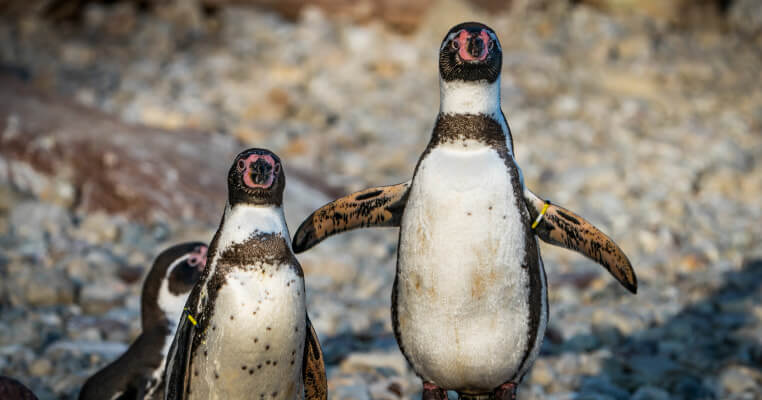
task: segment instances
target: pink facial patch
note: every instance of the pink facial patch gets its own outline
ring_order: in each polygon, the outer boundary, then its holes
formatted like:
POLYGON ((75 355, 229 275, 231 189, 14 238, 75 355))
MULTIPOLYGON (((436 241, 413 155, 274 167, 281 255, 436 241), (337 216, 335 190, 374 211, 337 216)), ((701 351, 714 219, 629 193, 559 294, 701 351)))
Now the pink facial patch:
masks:
POLYGON ((477 36, 471 37, 470 33, 464 29, 459 32, 457 39, 460 58, 465 61, 485 61, 489 51, 490 37, 486 31, 482 30, 477 36), (481 38, 483 45, 480 54, 476 57, 471 55, 468 48, 468 44, 470 40, 475 40, 477 37, 481 38))
POLYGON ((190 255, 188 259, 188 265, 195 267, 200 271, 204 269, 206 265, 208 246, 197 246, 194 250, 190 255))
POLYGON ((273 184, 276 173, 276 161, 269 155, 252 154, 244 160, 245 167, 242 173, 244 184, 250 188, 258 188, 267 189, 273 184), (270 167, 269 175, 264 183, 256 183, 252 178, 253 173, 252 168, 259 159, 261 159, 267 163, 270 167))

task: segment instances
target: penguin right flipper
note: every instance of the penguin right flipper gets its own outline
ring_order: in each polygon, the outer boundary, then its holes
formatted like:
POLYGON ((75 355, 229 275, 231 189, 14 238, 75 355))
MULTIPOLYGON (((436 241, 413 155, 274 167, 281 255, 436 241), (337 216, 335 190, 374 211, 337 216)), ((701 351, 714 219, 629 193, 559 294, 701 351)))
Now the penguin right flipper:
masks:
POLYGON ((307 335, 305 341, 302 373, 303 373, 305 400, 327 400, 327 380, 322 350, 316 333, 308 317, 307 318, 307 335))
POLYGON ((532 219, 534 232, 544 242, 576 251, 597 262, 610 272, 620 284, 633 293, 637 293, 637 280, 635 272, 627 256, 615 242, 588 221, 567 209, 542 199, 526 188, 524 194, 525 200, 532 219), (544 208, 546 213, 540 217, 544 208))
POLYGON ((370 188, 346 196, 327 204, 315 211, 303 222, 295 233, 292 245, 295 252, 299 253, 309 249, 331 235, 360 227, 395 227, 399 226, 408 196, 410 181, 394 185, 370 188))
MULTIPOLYGON (((192 343, 195 335, 197 322, 188 310, 196 307, 189 307, 194 304, 197 297, 192 295, 187 304, 177 328, 174 339, 168 352, 164 379, 165 385, 165 400, 181 400, 186 398, 189 382, 190 375, 188 372, 190 368, 191 352, 192 343)), ((195 293, 197 288, 193 288, 195 293)))

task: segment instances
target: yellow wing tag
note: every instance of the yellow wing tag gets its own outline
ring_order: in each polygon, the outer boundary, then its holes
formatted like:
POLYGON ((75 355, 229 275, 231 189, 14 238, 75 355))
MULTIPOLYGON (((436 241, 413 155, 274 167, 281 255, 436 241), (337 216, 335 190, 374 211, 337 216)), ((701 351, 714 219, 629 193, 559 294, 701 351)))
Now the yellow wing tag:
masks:
POLYGON ((189 313, 187 308, 185 308, 185 311, 188 312, 187 317, 190 322, 195 326, 197 325, 197 322, 193 316, 189 313))
POLYGON ((531 229, 535 229, 541 221, 543 218, 550 204, 550 201, 546 200, 541 211, 531 226, 531 229))

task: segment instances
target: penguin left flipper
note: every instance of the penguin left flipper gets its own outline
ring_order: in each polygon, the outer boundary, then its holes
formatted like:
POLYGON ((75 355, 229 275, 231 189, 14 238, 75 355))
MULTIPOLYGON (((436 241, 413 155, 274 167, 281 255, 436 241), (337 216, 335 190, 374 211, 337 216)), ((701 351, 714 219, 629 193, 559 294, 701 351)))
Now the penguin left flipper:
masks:
POLYGON ((323 206, 311 214, 300 226, 296 232, 292 244, 293 249, 297 254, 309 249, 331 235, 360 227, 398 227, 402 217, 402 213, 407 200, 410 181, 395 185, 376 187, 363 190, 338 199, 323 206))
POLYGON ((637 293, 637 278, 629 259, 616 243, 596 227, 581 217, 567 209, 542 199, 526 188, 524 194, 527 206, 533 222, 533 230, 540 239, 547 243, 576 251, 597 262, 610 272, 616 280, 632 293, 637 293), (544 210, 544 215, 540 216, 544 210))
POLYGON ((185 372, 188 371, 191 357, 190 354, 197 323, 188 310, 197 308, 190 305, 196 305, 197 296, 193 296, 198 288, 194 288, 194 292, 186 305, 187 309, 183 312, 180 322, 179 321, 175 336, 168 353, 166 364, 164 380, 165 384, 165 400, 180 400, 186 398, 189 383, 188 379, 190 375, 185 372))
POLYGON ((318 337, 308 317, 307 318, 307 334, 305 342, 302 373, 304 384, 305 400, 327 400, 327 380, 322 350, 318 340, 318 337))

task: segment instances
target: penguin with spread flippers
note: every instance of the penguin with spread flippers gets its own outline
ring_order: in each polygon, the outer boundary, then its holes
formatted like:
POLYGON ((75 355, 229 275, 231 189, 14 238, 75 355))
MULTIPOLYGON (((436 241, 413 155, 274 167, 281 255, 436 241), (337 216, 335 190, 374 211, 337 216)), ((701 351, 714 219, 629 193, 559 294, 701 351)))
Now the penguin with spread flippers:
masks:
POLYGON ((228 174, 228 199, 220 225, 210 246, 207 269, 193 290, 171 348, 166 371, 166 399, 326 399, 326 377, 320 345, 307 315, 303 271, 291 249, 290 238, 282 208, 285 174, 280 159, 269 150, 251 149, 238 154, 228 174))
POLYGON ((164 372, 165 360, 170 345, 190 291, 198 280, 206 264, 207 248, 206 244, 198 242, 189 242, 173 246, 163 251, 156 259, 144 282, 141 297, 141 318, 142 332, 124 354, 88 379, 80 392, 79 400, 117 399, 126 400, 163 399, 163 384, 161 380, 164 372))
POLYGON ((587 221, 560 206, 542 200, 525 187, 521 171, 515 160, 511 133, 500 106, 501 46, 494 31, 481 23, 464 23, 451 28, 441 44, 439 59, 441 105, 430 141, 419 160, 410 182, 362 190, 321 207, 304 221, 294 236, 293 247, 296 252, 305 251, 330 235, 361 227, 400 226, 396 277, 392 294, 392 319, 395 336, 408 362, 424 382, 423 399, 447 399, 446 390, 455 390, 464 398, 514 399, 517 387, 539 353, 548 318, 547 285, 537 239, 577 251, 602 264, 626 288, 634 293, 637 287, 635 274, 626 256, 614 242, 587 221))

